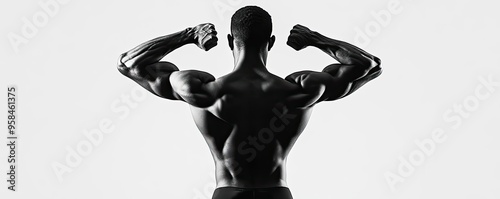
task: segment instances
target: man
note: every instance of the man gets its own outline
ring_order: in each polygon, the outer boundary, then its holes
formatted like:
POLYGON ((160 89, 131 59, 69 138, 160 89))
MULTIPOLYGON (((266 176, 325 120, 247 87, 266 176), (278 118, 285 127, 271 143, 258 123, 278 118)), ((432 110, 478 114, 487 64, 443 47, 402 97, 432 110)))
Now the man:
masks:
POLYGON ((381 74, 380 59, 348 43, 329 38, 300 25, 294 26, 288 38, 287 44, 296 50, 300 50, 308 46, 318 47, 340 63, 327 66, 322 72, 308 71, 295 72, 283 79, 269 72, 266 68, 267 56, 275 41, 275 36, 271 36, 272 28, 271 18, 267 12, 257 6, 247 6, 236 11, 231 20, 231 33, 227 37, 234 59, 234 70, 226 75, 216 79, 207 72, 192 70, 180 71, 174 64, 160 60, 169 53, 185 44, 195 44, 202 49, 208 51, 217 44, 217 32, 212 24, 203 24, 175 33, 150 40, 125 53, 120 56, 118 70, 157 96, 168 99, 184 101, 190 105, 194 121, 208 144, 215 162, 217 187, 213 199, 239 199, 248 198, 271 199, 277 198, 284 199, 292 198, 286 182, 285 165, 288 153, 307 123, 314 105, 320 102, 337 100, 350 94, 369 81, 381 74))

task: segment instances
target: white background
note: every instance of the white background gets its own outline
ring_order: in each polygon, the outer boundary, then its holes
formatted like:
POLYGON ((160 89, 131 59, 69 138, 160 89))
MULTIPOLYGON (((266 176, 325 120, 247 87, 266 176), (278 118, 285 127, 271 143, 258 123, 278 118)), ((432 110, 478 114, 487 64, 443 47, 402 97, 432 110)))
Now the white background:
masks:
MULTIPOLYGON (((445 198, 468 199, 500 199, 500 138, 499 115, 500 86, 487 90, 479 79, 491 79, 500 83, 499 55, 500 15, 496 1, 449 0, 445 1, 417 0, 285 1, 216 0, 202 1, 82 1, 56 2, 59 8, 48 14, 39 4, 50 0, 33 1, 2 1, 0 8, 2 69, 0 83, 5 94, 7 85, 16 85, 18 89, 19 164, 17 192, 7 191, 7 183, 1 183, 0 198, 178 198, 195 199, 210 198, 214 188, 213 161, 207 146, 192 121, 188 106, 180 102, 167 101, 141 91, 135 83, 121 75, 115 67, 118 55, 147 40, 206 22, 214 23, 219 33, 219 45, 207 53, 192 45, 181 48, 165 58, 183 69, 196 69, 206 71, 217 77, 232 71, 232 57, 225 38, 229 31, 229 18, 237 8, 250 4, 260 5, 272 15, 277 41, 269 56, 268 69, 282 77, 295 71, 308 69, 320 70, 334 60, 313 47, 297 52, 285 45, 289 30, 298 23, 331 37, 356 44, 382 59, 384 74, 346 99, 317 105, 307 128, 297 142, 288 159, 288 184, 295 198, 373 198, 438 199, 445 198), (111 121, 113 129, 75 166, 68 166, 65 158, 82 143, 89 142, 83 132, 98 128, 101 119, 111 121), (411 157, 421 157, 414 169, 392 187, 384 175, 389 174, 401 175, 397 168, 411 157), (441 130, 446 138, 427 156, 413 156, 425 154, 414 142, 432 138, 432 132, 441 130), (54 164, 67 165, 72 171, 61 174, 60 181, 53 169, 54 164), (23 27, 27 26, 23 18, 36 27, 38 32, 23 36, 23 27), (11 43, 12 35, 26 38, 24 43, 11 43), (454 106, 463 106, 467 116, 454 112, 454 106), (123 101, 128 96, 132 101, 128 104, 123 101), (382 20, 375 13, 384 13, 382 20), (446 120, 443 115, 455 118, 446 120)), ((0 149, 0 171, 7 171, 7 148, 4 144, 0 149)), ((1 129, 6 129, 6 122, 1 122, 1 129)), ((6 106, 6 96, 0 102, 6 106)))

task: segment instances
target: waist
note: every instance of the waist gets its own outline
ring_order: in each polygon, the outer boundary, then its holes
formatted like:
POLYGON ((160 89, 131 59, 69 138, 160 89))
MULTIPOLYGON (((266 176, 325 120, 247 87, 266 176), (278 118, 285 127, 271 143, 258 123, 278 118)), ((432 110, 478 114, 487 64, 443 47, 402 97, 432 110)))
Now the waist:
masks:
POLYGON ((287 182, 283 179, 257 179, 259 180, 251 179, 252 180, 246 179, 237 179, 239 180, 231 179, 226 179, 228 178, 223 179, 217 178, 217 181, 216 188, 230 188, 251 189, 259 189, 276 188, 280 188, 287 187, 287 182))
POLYGON ((251 188, 258 188, 281 187, 287 187, 285 176, 286 176, 284 167, 286 165, 279 165, 274 167, 274 169, 264 168, 258 168, 240 167, 236 169, 220 168, 216 168, 216 175, 217 187, 228 187, 251 188))

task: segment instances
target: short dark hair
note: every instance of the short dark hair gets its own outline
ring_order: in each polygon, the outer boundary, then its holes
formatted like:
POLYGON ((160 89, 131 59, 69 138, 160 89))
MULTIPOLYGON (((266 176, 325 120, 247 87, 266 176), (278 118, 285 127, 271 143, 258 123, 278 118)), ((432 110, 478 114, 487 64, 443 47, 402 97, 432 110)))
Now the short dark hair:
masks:
POLYGON ((272 22, 271 17, 268 12, 261 8, 257 6, 246 6, 241 8, 234 13, 231 19, 231 32, 234 38, 240 40, 247 45, 258 44, 262 43, 266 41, 270 38, 272 30, 272 22))

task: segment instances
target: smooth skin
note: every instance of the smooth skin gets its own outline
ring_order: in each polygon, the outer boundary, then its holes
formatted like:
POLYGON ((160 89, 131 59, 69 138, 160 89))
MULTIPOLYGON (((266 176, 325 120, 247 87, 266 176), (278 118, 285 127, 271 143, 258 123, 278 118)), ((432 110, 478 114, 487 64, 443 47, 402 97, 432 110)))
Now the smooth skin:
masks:
POLYGON ((321 72, 311 71, 301 71, 290 74, 284 79, 269 72, 266 68, 267 56, 275 41, 275 36, 271 36, 268 41, 254 45, 244 45, 231 35, 227 36, 234 59, 234 70, 226 75, 217 78, 206 72, 195 70, 179 70, 174 64, 160 60, 165 56, 177 48, 189 44, 195 44, 203 50, 207 51, 217 45, 217 33, 213 24, 205 23, 182 31, 150 40, 123 54, 119 58, 118 69, 122 74, 130 78, 155 95, 166 99, 183 101, 189 104, 195 123, 208 144, 215 162, 217 187, 242 187, 247 188, 286 187, 286 159, 294 143, 306 126, 314 105, 323 101, 332 101, 348 96, 363 85, 381 74, 380 59, 348 43, 326 37, 301 25, 293 26, 286 44, 298 51, 309 46, 318 48, 339 62, 325 67, 321 72))

